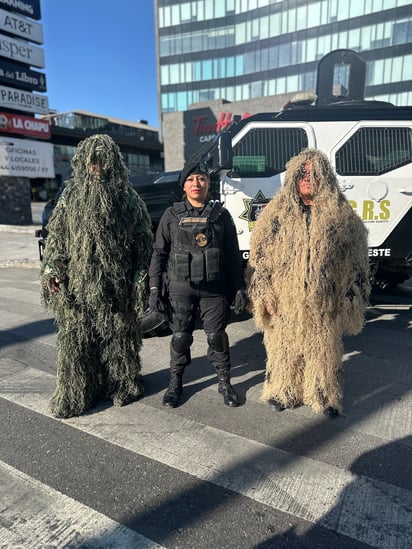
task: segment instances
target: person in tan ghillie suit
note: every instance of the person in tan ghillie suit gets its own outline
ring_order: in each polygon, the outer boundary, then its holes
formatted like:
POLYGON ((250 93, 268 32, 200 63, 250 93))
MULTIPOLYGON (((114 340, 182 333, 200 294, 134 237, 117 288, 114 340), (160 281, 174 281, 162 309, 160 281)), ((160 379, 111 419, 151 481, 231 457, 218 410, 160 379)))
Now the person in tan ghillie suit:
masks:
POLYGON ((342 360, 343 350, 342 335, 356 335, 362 330, 370 291, 367 234, 364 225, 338 187, 337 179, 326 156, 316 149, 306 149, 287 162, 284 185, 276 196, 266 206, 257 221, 252 234, 249 265, 249 289, 250 306, 257 327, 263 331, 267 358, 265 381, 261 398, 277 411, 307 404, 316 412, 322 412, 326 415, 335 416, 342 412, 342 360))
POLYGON ((147 300, 144 279, 150 259, 153 239, 150 220, 145 204, 129 184, 128 173, 118 146, 108 135, 98 134, 87 138, 80 143, 72 160, 73 177, 67 184, 47 226, 49 232, 41 272, 41 296, 44 306, 54 314, 58 326, 57 345, 57 380, 56 389, 51 401, 51 411, 57 418, 66 418, 79 415, 96 404, 99 399, 111 399, 114 405, 121 406, 133 401, 143 394, 143 383, 139 353, 141 345, 141 331, 140 318, 147 300))

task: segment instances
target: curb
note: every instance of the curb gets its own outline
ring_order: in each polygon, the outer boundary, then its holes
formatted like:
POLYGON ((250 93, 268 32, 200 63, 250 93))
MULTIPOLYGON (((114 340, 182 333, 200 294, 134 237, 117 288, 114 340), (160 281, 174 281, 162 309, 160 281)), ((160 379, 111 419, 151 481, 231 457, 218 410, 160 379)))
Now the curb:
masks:
POLYGON ((16 268, 14 267, 33 269, 39 269, 40 271, 41 264, 40 260, 28 259, 15 259, 17 260, 12 260, 0 261, 0 269, 9 268, 16 268))
POLYGON ((0 223, 0 232, 10 233, 25 234, 30 234, 35 235, 35 231, 41 229, 43 225, 27 225, 23 226, 11 225, 1 225, 0 223))

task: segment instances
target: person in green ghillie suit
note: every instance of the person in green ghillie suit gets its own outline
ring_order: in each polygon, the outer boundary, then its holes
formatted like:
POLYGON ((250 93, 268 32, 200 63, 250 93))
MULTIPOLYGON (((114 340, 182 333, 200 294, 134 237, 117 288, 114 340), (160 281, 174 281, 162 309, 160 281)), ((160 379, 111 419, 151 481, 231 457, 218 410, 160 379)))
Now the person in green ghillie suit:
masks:
POLYGON ((58 418, 66 418, 79 415, 96 404, 99 399, 111 399, 114 405, 121 406, 133 401, 144 393, 139 354, 141 346, 140 318, 146 305, 145 277, 152 250, 151 221, 144 202, 129 184, 127 170, 118 147, 108 135, 93 135, 80 143, 72 160, 73 176, 67 183, 47 227, 49 232, 41 272, 41 298, 46 309, 54 314, 58 328, 57 343, 57 378, 56 389, 51 401, 51 413, 58 418))

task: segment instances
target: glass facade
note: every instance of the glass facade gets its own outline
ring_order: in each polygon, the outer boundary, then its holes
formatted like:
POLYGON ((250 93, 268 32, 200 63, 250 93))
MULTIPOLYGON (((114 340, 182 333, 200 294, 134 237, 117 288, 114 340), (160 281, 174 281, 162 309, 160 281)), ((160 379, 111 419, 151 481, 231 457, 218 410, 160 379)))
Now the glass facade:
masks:
POLYGON ((71 129, 81 128, 85 130, 90 130, 94 132, 103 132, 111 135, 115 139, 116 135, 136 139, 137 141, 141 140, 158 142, 158 135, 157 131, 129 125, 111 120, 104 117, 95 116, 78 112, 68 112, 66 113, 58 113, 49 117, 51 123, 55 126, 71 129))
MULTIPOLYGON (((123 157, 129 171, 130 176, 141 176, 145 174, 160 173, 164 167, 160 153, 161 147, 157 130, 146 128, 141 123, 139 126, 129 125, 116 120, 75 111, 76 112, 58 113, 47 116, 52 126, 52 130, 57 127, 75 131, 80 129, 86 137, 94 133, 102 133, 109 134, 119 145, 122 151, 123 157)), ((70 161, 75 152, 75 145, 60 145, 54 145, 55 161, 62 165, 67 165, 64 170, 66 178, 71 173, 70 161)))
POLYGON ((213 99, 239 101, 264 96, 312 90, 316 88, 316 72, 318 60, 331 51, 337 49, 348 48, 360 53, 367 62, 366 98, 389 101, 399 106, 412 104, 412 1, 402 0, 304 0, 196 0, 192 1, 156 0, 157 33, 161 113, 186 110, 190 104, 213 99))

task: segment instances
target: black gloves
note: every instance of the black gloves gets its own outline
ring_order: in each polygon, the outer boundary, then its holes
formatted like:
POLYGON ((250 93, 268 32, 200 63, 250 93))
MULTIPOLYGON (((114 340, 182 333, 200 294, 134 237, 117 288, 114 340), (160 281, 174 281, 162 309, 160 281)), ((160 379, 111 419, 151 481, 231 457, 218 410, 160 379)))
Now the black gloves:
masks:
POLYGON ((160 290, 157 288, 151 288, 149 297, 148 302, 149 307, 154 311, 158 311, 163 310, 161 294, 160 290))
POLYGON ((234 313, 237 315, 244 311, 246 307, 248 299, 245 290, 241 289, 240 289, 236 292, 234 300, 234 313))

